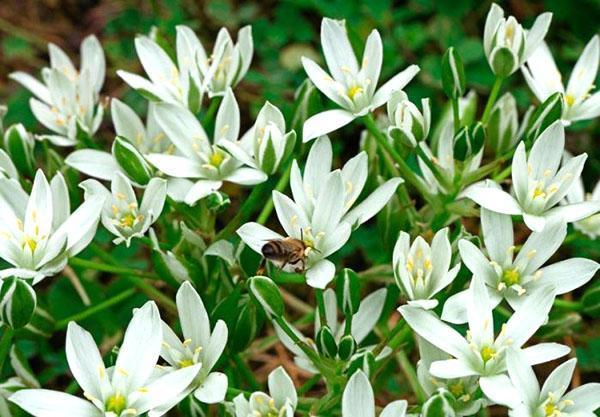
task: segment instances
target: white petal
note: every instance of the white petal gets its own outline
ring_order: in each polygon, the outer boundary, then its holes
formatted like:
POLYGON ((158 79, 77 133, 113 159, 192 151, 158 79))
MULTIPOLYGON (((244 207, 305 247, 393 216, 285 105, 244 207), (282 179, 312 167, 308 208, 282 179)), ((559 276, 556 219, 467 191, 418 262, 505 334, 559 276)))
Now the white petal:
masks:
POLYGON ((226 91, 216 116, 215 123, 215 128, 214 143, 218 144, 221 140, 234 141, 238 139, 240 126, 240 115, 239 106, 230 87, 226 91))
POLYGON ((207 312, 201 299, 197 292, 189 282, 184 282, 176 293, 176 302, 184 339, 191 341, 191 349, 193 350, 198 347, 206 348, 210 337, 210 323, 207 312))
POLYGON ((128 326, 117 358, 112 382, 116 389, 120 389, 124 392, 130 392, 144 385, 148 380, 153 371, 159 357, 162 341, 162 326, 158 310, 154 302, 148 302, 135 313, 128 326))
POLYGON ((146 156, 147 160, 159 170, 168 175, 180 178, 198 178, 203 176, 203 174, 200 163, 194 160, 181 156, 161 154, 150 154, 146 156))
POLYGON ((352 225, 359 225, 365 222, 374 216, 384 207, 395 192, 398 186, 404 182, 401 178, 392 178, 380 186, 363 201, 344 216, 343 221, 347 222, 352 225))
POLYGON ((21 71, 17 71, 9 74, 9 78, 15 80, 30 91, 37 97, 42 101, 46 103, 51 103, 50 93, 45 85, 30 75, 21 71))
POLYGON ((450 378, 460 378, 479 374, 467 362, 457 359, 449 359, 447 360, 442 360, 433 362, 430 367, 429 372, 434 376, 447 379, 450 378))
POLYGON ((237 230, 237 233, 244 242, 257 253, 262 253, 262 247, 270 240, 282 239, 284 237, 257 223, 246 223, 237 230))
POLYGON ((565 411, 569 412, 571 407, 579 412, 587 412, 592 413, 600 407, 600 383, 592 382, 580 386, 567 393, 562 399, 564 401, 570 401, 574 404, 565 411))
POLYGON ((335 273, 335 266, 330 260, 324 259, 319 261, 314 265, 306 271, 306 277, 308 285, 314 288, 323 289, 327 286, 327 284, 333 280, 335 273))
POLYGON ((231 174, 224 178, 224 180, 242 185, 255 185, 263 182, 267 180, 268 176, 263 172, 257 169, 248 167, 242 167, 237 169, 231 174))
POLYGON ((559 398, 562 397, 570 385, 577 361, 577 359, 573 358, 556 367, 548 377, 543 385, 540 396, 542 398, 547 398, 548 394, 551 393, 559 398))
POLYGON ((562 261, 556 263, 541 269, 541 277, 544 284, 550 284, 555 288, 557 295, 564 294, 582 286, 592 279, 600 267, 600 264, 590 259, 582 258, 573 258, 562 261))
POLYGON ((270 396, 275 400, 276 407, 281 408, 285 403, 288 398, 295 409, 297 402, 297 395, 294 383, 283 367, 279 366, 269 374, 268 383, 270 396))
POLYGON ((433 314, 414 307, 405 306, 401 306, 398 310, 412 329, 426 340, 440 349, 458 358, 463 358, 470 355, 471 351, 467 341, 455 330, 441 321, 433 314))
POLYGON ((325 135, 338 129, 348 124, 354 120, 355 116, 349 111, 341 109, 334 109, 325 111, 312 116, 306 120, 303 126, 303 142, 307 142, 320 136, 325 135))
POLYGON ((353 74, 358 73, 358 65, 355 54, 349 41, 345 26, 345 22, 341 22, 327 18, 323 18, 321 26, 321 43, 327 64, 330 71, 334 78, 339 80, 343 80, 345 75, 344 71, 348 71, 353 74))
POLYGON ((479 384, 484 394, 494 403, 506 406, 510 408, 515 408, 520 403, 521 399, 520 393, 513 385, 510 380, 506 375, 502 374, 503 375, 486 376, 479 379, 479 384))
POLYGON ((342 413, 344 417, 375 417, 375 406, 373 390, 367 377, 362 370, 357 370, 352 376, 345 387, 342 399, 342 413))
POLYGON ((228 383, 227 377, 224 373, 214 372, 209 374, 201 386, 194 391, 194 397, 201 402, 207 404, 214 404, 222 402, 224 399, 227 391, 228 383))
POLYGON ((547 316, 552 306, 555 296, 554 288, 546 286, 537 291, 529 295, 527 299, 523 304, 511 317, 506 324, 505 331, 506 337, 510 338, 515 347, 521 347, 537 330, 547 320, 547 316))
POLYGON ((523 54, 522 61, 526 61, 542 42, 549 28, 552 18, 552 13, 543 13, 537 17, 531 29, 527 32, 525 45, 525 49, 523 54))
POLYGON ((65 160, 66 164, 83 173, 92 177, 111 181, 115 173, 120 171, 120 168, 113 156, 110 153, 102 151, 90 149, 83 149, 72 152, 65 160))
POLYGON ((397 74, 380 87, 375 94, 372 101, 371 108, 376 108, 386 103, 389 99, 393 91, 402 90, 414 77, 421 69, 416 65, 411 65, 401 72, 397 74))
POLYGON ((69 394, 42 389, 25 389, 17 392, 8 399, 35 417, 64 417, 65 415, 81 417, 102 417, 103 413, 89 402, 69 394))
POLYGON ((538 404, 540 396, 540 388, 536 376, 521 349, 509 349, 506 358, 508 372, 511 380, 515 387, 521 395, 520 396, 525 403, 530 409, 534 409, 538 404))
POLYGON ((460 196, 469 198, 481 206, 489 210, 499 213, 514 215, 521 214, 522 210, 518 203, 511 195, 504 191, 497 188, 481 185, 483 184, 474 184, 463 191, 460 196))
POLYGON ((202 180, 198 180, 189 190, 186 195, 184 200, 186 204, 190 205, 194 205, 198 201, 203 198, 207 196, 212 192, 219 189, 222 185, 221 181, 202 180))
POLYGON ((140 205, 140 209, 142 213, 152 213, 152 215, 155 219, 161 215, 163 209, 167 191, 167 181, 159 178, 152 178, 145 189, 141 204, 140 205))
POLYGON ((103 395, 106 391, 101 388, 109 386, 108 378, 105 367, 95 342, 90 334, 74 322, 70 322, 67 329, 66 346, 66 355, 70 370, 85 394, 101 400, 105 397, 103 395))
POLYGON ((580 203, 570 204, 553 208, 546 213, 546 216, 551 217, 557 217, 567 222, 575 222, 586 218, 600 211, 600 201, 586 201, 580 203))
MULTIPOLYGON (((137 391, 136 394, 139 393, 139 397, 131 405, 140 415, 150 410, 161 406, 166 403, 168 403, 175 397, 176 397, 186 389, 197 375, 202 365, 198 364, 170 372, 154 380, 146 386, 143 392, 137 391)), ((155 414, 149 413, 154 416, 160 415, 155 414)))
POLYGON ((387 293, 387 289, 383 288, 370 294, 362 300, 358 310, 353 317, 351 329, 351 333, 357 343, 359 344, 364 340, 374 327, 378 321, 382 313, 387 293))
POLYGON ((566 355, 570 352, 570 347, 556 343, 540 343, 535 345, 522 349, 529 364, 534 365, 551 361, 566 355))

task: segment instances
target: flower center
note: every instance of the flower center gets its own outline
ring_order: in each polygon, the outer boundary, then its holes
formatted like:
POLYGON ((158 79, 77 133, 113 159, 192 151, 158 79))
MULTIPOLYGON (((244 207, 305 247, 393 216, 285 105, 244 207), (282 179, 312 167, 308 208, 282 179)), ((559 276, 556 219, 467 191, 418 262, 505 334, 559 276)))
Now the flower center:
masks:
POLYGON ((511 269, 503 270, 502 281, 505 284, 509 287, 513 285, 519 284, 520 280, 520 275, 519 271, 515 268, 511 269))
POLYGON ((558 411, 555 404, 553 402, 549 402, 544 406, 544 410, 545 416, 549 417, 554 415, 556 411, 558 411))
POLYGON ((108 398, 106 404, 106 410, 104 411, 110 412, 114 412, 118 417, 126 407, 126 399, 122 394, 116 393, 108 398))
POLYGON ((496 356, 496 352, 495 349, 489 346, 486 346, 481 349, 480 353, 482 358, 485 364, 496 356))
POLYGON ((564 98, 566 103, 569 107, 573 105, 575 101, 575 97, 573 95, 569 94, 566 94, 564 98))
POLYGON ((215 166, 213 167, 219 168, 222 163, 224 159, 224 155, 222 153, 218 152, 213 152, 209 158, 209 161, 210 165, 215 166))
POLYGON ((353 100, 356 95, 363 92, 364 90, 362 87, 358 86, 354 86, 350 88, 349 88, 347 93, 350 99, 353 100))
POLYGON ((464 385, 460 382, 456 382, 458 383, 450 384, 448 387, 451 393, 457 398, 461 397, 465 392, 464 385))
POLYGON ((195 363, 190 359, 179 360, 179 367, 181 368, 185 368, 193 365, 195 363))

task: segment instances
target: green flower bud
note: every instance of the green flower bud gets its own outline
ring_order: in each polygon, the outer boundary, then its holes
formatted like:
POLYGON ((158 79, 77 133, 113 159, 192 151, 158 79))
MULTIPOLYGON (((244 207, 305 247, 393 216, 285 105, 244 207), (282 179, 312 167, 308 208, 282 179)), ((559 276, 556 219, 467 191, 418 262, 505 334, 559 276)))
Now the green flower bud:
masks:
POLYGON ((0 282, 0 313, 2 321, 10 326, 14 329, 19 329, 29 324, 36 308, 37 300, 35 292, 29 283, 19 278, 11 277, 0 282))
POLYGON ((337 354, 338 350, 337 346, 336 341, 329 327, 325 325, 319 329, 317 334, 316 341, 317 347, 320 353, 328 357, 335 358, 337 354))
POLYGON ((351 269, 345 268, 339 276, 337 288, 341 300, 342 310, 346 316, 356 314, 360 305, 360 277, 351 269))
POLYGON ((529 120, 529 121, 525 136, 527 141, 533 141, 549 126, 554 122, 561 119, 563 112, 563 101, 561 93, 557 92, 546 99, 534 112, 529 120))
POLYGON ((206 202, 208 209, 217 213, 221 212, 227 209, 230 205, 231 201, 228 195, 222 192, 218 191, 212 191, 206 198, 206 202))
POLYGON ((114 141, 112 147, 112 153, 120 167, 129 178, 136 183, 142 185, 146 185, 152 177, 151 169, 139 151, 125 138, 117 136, 114 141))
POLYGON ((263 276, 257 276, 250 278, 248 287, 251 294, 258 302, 262 307, 267 315, 271 318, 277 317, 281 317, 284 315, 285 307, 281 294, 278 287, 270 278, 263 276))
POLYGON ((34 140, 32 136, 25 128, 22 124, 16 124, 7 128, 4 134, 4 147, 17 169, 21 172, 31 176, 34 176, 34 157, 33 152, 34 144, 34 140))
POLYGON ((512 94, 506 93, 495 103, 486 127, 486 135, 489 146, 492 148, 496 155, 500 155, 512 149, 516 144, 519 137, 518 133, 519 126, 517 104, 512 94))
POLYGON ((443 388, 440 388, 437 392, 428 399, 423 406, 421 414, 424 417, 455 417, 456 413, 454 408, 456 404, 456 400, 451 393, 443 388))
POLYGON ((463 96, 465 92, 465 80, 464 67, 460 56, 453 47, 450 47, 443 56, 442 61, 442 84, 445 94, 452 99, 456 99, 463 96))
POLYGON ((340 359, 345 361, 350 359, 355 352, 356 352, 357 346, 356 342, 351 335, 346 335, 341 338, 338 347, 338 355, 340 359))

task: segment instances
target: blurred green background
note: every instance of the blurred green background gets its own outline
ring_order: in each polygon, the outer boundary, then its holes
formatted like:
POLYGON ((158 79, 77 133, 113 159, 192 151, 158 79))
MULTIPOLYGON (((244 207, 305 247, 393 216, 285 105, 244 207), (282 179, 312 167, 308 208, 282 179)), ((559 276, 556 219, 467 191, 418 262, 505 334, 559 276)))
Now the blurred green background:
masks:
MULTIPOLYGON (((176 24, 187 24, 197 32, 205 47, 209 50, 219 29, 225 25, 234 35, 242 25, 252 24, 255 54, 251 70, 235 91, 247 128, 266 99, 285 111, 288 122, 291 115, 294 91, 305 78, 299 59, 304 54, 323 62, 319 46, 319 27, 322 16, 346 19, 351 39, 357 51, 362 52, 364 39, 373 28, 380 30, 384 43, 384 66, 381 80, 386 80, 398 71, 413 63, 421 65, 421 72, 406 90, 412 100, 431 96, 434 119, 445 101, 440 85, 440 60, 447 47, 455 46, 465 62, 468 87, 485 96, 494 81, 482 49, 481 39, 485 18, 491 2, 471 0, 415 0, 401 3, 388 0, 353 1, 349 0, 315 1, 305 0, 236 2, 224 0, 202 1, 168 0, 163 1, 67 0, 3 0, 0 4, 0 102, 10 105, 6 124, 20 122, 35 132, 41 131, 28 107, 29 93, 7 78, 10 72, 20 69, 37 75, 47 61, 47 42, 55 42, 76 59, 80 41, 90 33, 96 34, 105 48, 108 67, 104 95, 122 98, 142 113, 146 103, 116 76, 117 68, 142 73, 135 54, 133 40, 136 34, 148 33, 154 25, 160 36, 172 43, 176 24)), ((528 28, 536 15, 544 11, 553 11, 554 17, 547 39, 565 78, 588 40, 599 31, 600 0, 574 0, 520 1, 498 2, 528 28)), ((597 120, 575 124, 569 130, 568 148, 575 153, 586 152, 590 154, 584 173, 587 191, 591 191, 600 174, 600 124, 597 120)), ((577 321, 564 327, 565 337, 575 337, 581 369, 586 380, 597 380, 600 372, 600 330, 596 321, 589 320, 584 327, 577 321)), ((63 353, 64 333, 57 332, 49 345, 29 346, 29 357, 37 351, 34 367, 45 371, 40 380, 60 387, 68 384, 63 353)), ((56 318, 63 318, 83 308, 68 281, 55 279, 44 282, 42 290, 49 289, 42 302, 56 318)), ((110 346, 112 336, 128 322, 132 305, 139 305, 142 295, 108 313, 111 317, 100 317, 83 325, 106 336, 104 343, 110 346)), ((577 239, 563 248, 559 257, 584 256, 599 259, 600 242, 577 239)), ((356 153, 359 131, 351 127, 333 135, 337 153, 348 155, 356 153)), ((533 98, 518 71, 503 88, 515 95, 523 113, 533 98)), ((128 259, 128 266, 145 268, 147 260, 135 256, 138 249, 135 245, 132 249, 116 248, 113 254, 128 259)), ((99 136, 108 143, 113 140, 108 116, 99 136)), ((121 280, 112 284, 107 293, 117 293, 128 285, 121 280)), ((88 281, 90 295, 103 292, 97 282, 88 281)), ((365 233, 353 241, 369 246, 369 235, 365 233)), ((345 248, 345 253, 353 253, 351 248, 345 248)))

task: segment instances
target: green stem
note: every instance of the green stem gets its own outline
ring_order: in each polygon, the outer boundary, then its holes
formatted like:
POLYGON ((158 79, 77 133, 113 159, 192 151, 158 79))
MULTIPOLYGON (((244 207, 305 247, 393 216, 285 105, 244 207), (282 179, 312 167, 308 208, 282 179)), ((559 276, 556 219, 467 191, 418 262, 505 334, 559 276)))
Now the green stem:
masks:
POLYGON ((320 365, 320 359, 317 353, 301 340, 299 338, 293 330, 289 326, 285 320, 281 317, 276 317, 273 319, 286 334, 307 356, 313 363, 318 369, 320 365))
POLYGON ((14 335, 14 330, 9 326, 5 324, 3 333, 0 339, 0 373, 1 373, 5 361, 9 353, 13 339, 14 335))
POLYGON ((237 368, 243 376, 249 386, 251 390, 256 391, 260 389, 260 385, 254 376, 253 372, 251 370, 245 362, 238 353, 232 353, 231 357, 237 368))
POLYGON ((64 329, 71 321, 77 322, 85 319, 103 311, 131 297, 136 293, 136 289, 128 289, 96 305, 90 307, 80 312, 63 319, 57 322, 55 328, 58 330, 64 329))
POLYGON ((491 112, 501 88, 504 78, 497 76, 493 86, 481 119, 481 122, 486 125, 491 115, 491 112))
POLYGON ((319 288, 315 289, 315 294, 317 302, 319 316, 321 324, 321 326, 323 326, 327 324, 326 317, 326 312, 324 299, 323 290, 319 288))
POLYGON ((459 130, 461 125, 459 109, 459 99, 457 98, 452 98, 451 103, 452 103, 453 117, 454 127, 454 131, 456 134, 459 130))
POLYGON ((403 178, 409 183, 428 201, 433 200, 433 196, 432 195, 423 181, 421 181, 404 160, 400 154, 394 149, 385 137, 380 131, 376 125, 372 115, 370 114, 362 118, 365 126, 375 139, 380 147, 384 149, 392 158, 396 164, 403 178))
MULTIPOLYGON (((290 179, 291 171, 291 160, 287 165, 283 172, 284 172, 276 185, 274 191, 283 192, 288 185, 290 179)), ((266 223, 274 207, 273 201, 271 196, 267 201, 265 205, 257 218, 257 223, 262 225, 266 223)))
POLYGON ((213 97, 210 102, 209 106, 205 114, 202 116, 201 123, 204 126, 208 123, 213 119, 221 101, 219 97, 213 97))
POLYGON ((263 204, 265 196, 264 195, 266 190, 270 189, 269 182, 268 181, 254 187, 251 192, 234 217, 216 236, 215 241, 226 239, 234 233, 242 223, 247 221, 258 206, 263 204))
POLYGON ((302 396, 312 389, 321 379, 321 375, 319 374, 315 374, 310 378, 298 389, 297 394, 300 396, 302 396))
MULTIPOLYGON (((149 297, 162 305, 166 310, 172 314, 177 314, 177 307, 174 301, 159 290, 142 279, 138 276, 134 275, 129 275, 126 273, 120 273, 114 272, 121 275, 133 285, 137 287, 149 297)), ((111 256, 111 255, 96 244, 92 243, 89 248, 94 252, 94 254, 107 263, 115 265, 119 262, 111 256)))
POLYGON ((448 176, 440 172, 439 168, 431 159, 425 152, 421 146, 417 145, 415 148, 415 152, 419 157, 427 166, 430 170, 438 182, 450 193, 452 192, 452 185, 448 176))
POLYGON ((426 395, 423 390, 420 384, 415 370, 412 364, 403 349, 396 354, 396 358, 398 363, 407 379, 409 384, 417 399, 420 404, 423 404, 427 399, 426 395))
POLYGON ((584 305, 580 302, 576 302, 557 298, 554 302, 554 306, 561 309, 574 311, 578 312, 582 310, 584 305))
POLYGON ((69 263, 73 266, 81 267, 83 268, 92 269, 103 272, 111 273, 119 275, 132 275, 144 278, 153 279, 159 279, 156 275, 150 272, 143 271, 131 268, 117 266, 115 265, 109 265, 89 260, 74 257, 69 259, 69 263))

